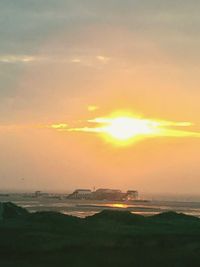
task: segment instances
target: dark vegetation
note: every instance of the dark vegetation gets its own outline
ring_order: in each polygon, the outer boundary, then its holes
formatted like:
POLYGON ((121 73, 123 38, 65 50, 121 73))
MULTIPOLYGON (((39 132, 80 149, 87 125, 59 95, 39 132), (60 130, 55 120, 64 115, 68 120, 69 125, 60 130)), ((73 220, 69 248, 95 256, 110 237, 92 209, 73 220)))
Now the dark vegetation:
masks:
POLYGON ((0 220, 0 266, 5 267, 68 266, 72 267, 91 266, 98 267, 117 266, 139 266, 143 267, 148 266, 191 267, 200 266, 200 219, 182 214, 178 214, 174 212, 169 212, 150 217, 146 217, 132 214, 126 211, 115 211, 105 210, 100 213, 86 219, 82 219, 53 212, 43 212, 29 213, 24 209, 18 207, 11 203, 1 203, 0 220))

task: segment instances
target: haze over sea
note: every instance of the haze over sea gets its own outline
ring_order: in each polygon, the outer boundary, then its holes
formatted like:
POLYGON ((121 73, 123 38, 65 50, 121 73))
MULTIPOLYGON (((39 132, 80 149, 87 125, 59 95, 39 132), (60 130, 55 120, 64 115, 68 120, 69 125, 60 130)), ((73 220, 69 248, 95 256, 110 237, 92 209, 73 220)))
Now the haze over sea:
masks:
POLYGON ((84 217, 93 215, 105 209, 118 210, 127 210, 133 213, 140 214, 146 216, 168 211, 174 211, 200 217, 200 196, 178 195, 180 196, 166 195, 146 195, 146 200, 123 202, 111 201, 79 200, 75 200, 67 199, 66 195, 60 194, 56 194, 48 195, 36 198, 34 195, 28 194, 20 194, 15 193, 6 195, 1 194, 0 198, 0 202, 6 202, 10 201, 16 204, 25 208, 31 212, 40 211, 53 211, 84 218, 84 217))

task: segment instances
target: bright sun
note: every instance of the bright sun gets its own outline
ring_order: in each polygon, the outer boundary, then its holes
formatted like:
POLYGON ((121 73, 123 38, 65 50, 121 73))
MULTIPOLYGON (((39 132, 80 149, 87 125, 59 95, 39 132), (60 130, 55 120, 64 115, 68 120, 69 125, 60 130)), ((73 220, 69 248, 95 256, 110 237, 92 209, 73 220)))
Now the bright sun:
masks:
POLYGON ((93 119, 87 120, 85 126, 69 128, 67 123, 54 124, 50 127, 60 131, 77 132, 94 133, 99 134, 108 141, 115 144, 120 145, 128 145, 136 142, 141 140, 145 138, 156 137, 187 137, 200 138, 200 133, 197 131, 187 131, 182 128, 194 126, 191 122, 182 122, 159 120, 155 120, 138 117, 133 116, 132 114, 116 112, 107 117, 98 117, 93 119))
POLYGON ((106 136, 110 138, 112 140, 119 143, 123 143, 140 136, 149 135, 154 134, 157 129, 149 120, 145 120, 137 118, 125 116, 120 116, 118 117, 98 118, 91 121, 89 122, 97 123, 102 125, 101 127, 93 128, 96 132, 102 133, 106 136))
POLYGON ((152 134, 154 130, 148 122, 148 121, 138 119, 134 118, 124 117, 116 117, 118 118, 107 119, 107 121, 108 125, 102 127, 102 131, 107 134, 111 136, 113 138, 120 141, 126 141, 140 135, 152 134))

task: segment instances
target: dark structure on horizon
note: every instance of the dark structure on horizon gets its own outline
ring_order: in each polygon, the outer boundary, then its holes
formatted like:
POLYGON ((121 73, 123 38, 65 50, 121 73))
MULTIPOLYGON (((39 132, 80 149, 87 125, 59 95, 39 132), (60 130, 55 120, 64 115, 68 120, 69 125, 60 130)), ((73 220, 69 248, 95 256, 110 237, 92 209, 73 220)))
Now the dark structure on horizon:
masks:
POLYGON ((125 193, 124 194, 121 190, 115 189, 105 189, 101 188, 94 191, 89 190, 91 189, 79 189, 75 190, 72 194, 68 195, 67 199, 84 199, 99 200, 118 201, 131 201, 138 200, 138 191, 134 190, 129 190, 125 193))
POLYGON ((92 191, 89 189, 76 189, 72 194, 68 195, 68 197, 66 198, 73 199, 92 199, 92 191))

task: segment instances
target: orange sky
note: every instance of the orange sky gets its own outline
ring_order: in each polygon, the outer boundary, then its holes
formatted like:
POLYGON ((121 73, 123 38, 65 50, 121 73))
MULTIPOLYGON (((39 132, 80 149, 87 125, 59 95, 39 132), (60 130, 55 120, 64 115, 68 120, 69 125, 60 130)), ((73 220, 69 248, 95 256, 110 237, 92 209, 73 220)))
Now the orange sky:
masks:
POLYGON ((175 0, 172 5, 167 1, 150 1, 142 0, 137 3, 133 1, 88 1, 84 4, 80 1, 49 1, 46 6, 43 0, 27 6, 24 0, 19 0, 18 4, 14 3, 0 3, 0 15, 4 23, 0 25, 1 42, 0 47, 0 115, 0 189, 21 190, 67 191, 79 187, 111 187, 125 189, 137 189, 144 192, 198 193, 200 172, 199 158, 200 138, 172 138, 163 137, 146 139, 125 147, 116 147, 93 133, 69 132, 60 132, 43 126, 53 124, 66 123, 73 127, 80 123, 84 124, 87 120, 107 116, 117 110, 128 110, 145 118, 194 123, 188 130, 200 132, 200 110, 199 103, 200 95, 199 36, 200 24, 198 10, 200 4, 182 0, 181 5, 175 0), (97 110, 88 110, 88 106, 98 106, 97 110), (8 20, 12 14, 13 23, 8 20))

